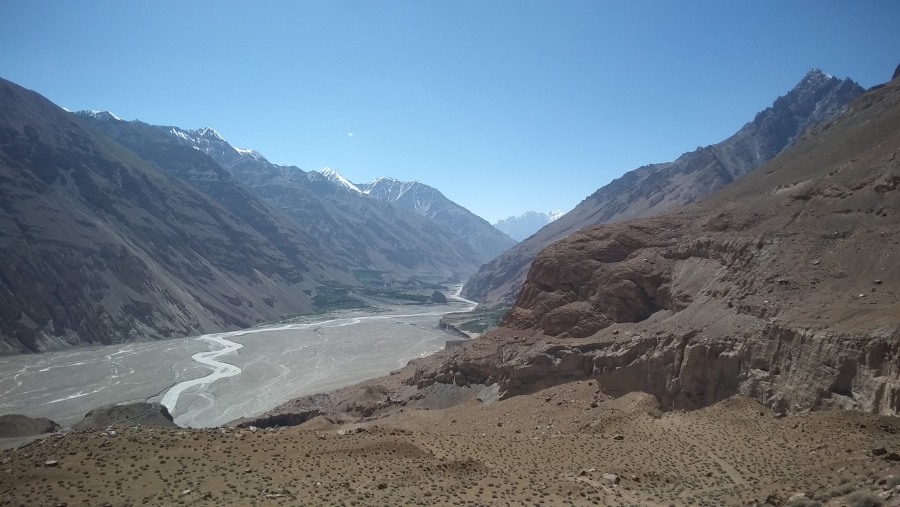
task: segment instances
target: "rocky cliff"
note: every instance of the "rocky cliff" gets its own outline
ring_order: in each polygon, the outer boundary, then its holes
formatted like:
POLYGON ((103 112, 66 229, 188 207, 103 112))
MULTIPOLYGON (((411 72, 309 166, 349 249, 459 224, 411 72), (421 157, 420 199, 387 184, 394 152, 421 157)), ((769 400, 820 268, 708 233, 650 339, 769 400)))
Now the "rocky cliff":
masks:
POLYGON ((489 305, 510 304, 515 300, 530 265, 540 251, 552 243, 589 226, 632 218, 650 216, 683 204, 691 203, 736 180, 773 158, 790 146, 811 126, 830 120, 842 112, 846 105, 864 90, 850 79, 841 80, 816 69, 811 71, 787 94, 775 100, 772 106, 759 113, 739 131, 724 141, 686 153, 673 162, 648 165, 629 172, 593 193, 574 209, 482 267, 467 283, 463 290, 464 297, 489 305))
POLYGON ((783 413, 828 407, 850 408, 881 414, 897 414, 900 409, 900 248, 900 79, 858 97, 839 119, 819 125, 774 160, 701 202, 661 216, 600 226, 582 231, 543 250, 532 265, 514 308, 505 316, 501 329, 419 367, 414 380, 421 388, 436 382, 498 383, 505 398, 576 379, 593 377, 607 394, 618 395, 637 390, 653 394, 665 409, 691 409, 706 406, 741 392, 783 413))

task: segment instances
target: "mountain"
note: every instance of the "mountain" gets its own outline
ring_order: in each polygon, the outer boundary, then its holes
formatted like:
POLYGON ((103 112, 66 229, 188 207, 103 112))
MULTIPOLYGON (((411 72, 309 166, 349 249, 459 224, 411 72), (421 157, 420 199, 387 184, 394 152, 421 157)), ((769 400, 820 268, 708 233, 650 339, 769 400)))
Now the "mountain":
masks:
POLYGON ((849 79, 841 80, 814 68, 794 88, 756 116, 736 133, 720 143, 696 149, 671 162, 644 166, 629 172, 593 193, 567 214, 543 228, 534 235, 485 265, 468 281, 463 290, 465 297, 488 305, 511 304, 516 298, 531 262, 543 248, 585 227, 625 219, 653 215, 676 206, 693 202, 740 178, 788 148, 810 127, 831 120, 842 112, 848 103, 864 91, 861 87, 849 79))
POLYGON ((517 241, 522 241, 531 236, 543 227, 561 217, 564 213, 560 211, 547 213, 543 212, 528 211, 519 216, 511 216, 505 219, 500 220, 492 225, 517 241))
POLYGON ((432 219, 462 237, 478 255, 481 263, 487 262, 516 244, 516 241, 494 227, 485 220, 447 198, 437 189, 416 181, 407 182, 385 177, 357 187, 365 194, 410 210, 432 219))
POLYGON ((793 146, 750 174, 697 203, 653 217, 629 220, 587 228, 544 249, 535 259, 513 308, 505 316, 498 331, 450 353, 430 370, 417 366, 416 384, 424 388, 433 383, 480 384, 491 374, 504 397, 530 393, 554 385, 587 378, 597 383, 598 390, 615 397, 637 392, 650 393, 664 410, 699 409, 742 393, 780 413, 795 413, 822 408, 841 408, 896 416, 900 397, 900 267, 896 258, 900 237, 900 78, 856 98, 839 118, 821 124, 799 137, 793 146))
POLYGON ((425 216, 383 200, 372 198, 330 168, 322 172, 304 171, 296 167, 273 164, 256 151, 234 148, 211 128, 189 130, 168 126, 153 126, 173 140, 206 154, 264 201, 285 213, 309 236, 317 239, 334 263, 368 281, 375 277, 386 283, 405 282, 413 280, 432 281, 468 278, 484 261, 484 254, 476 251, 456 233, 425 216))
POLYGON ((337 186, 352 192, 363 193, 359 188, 336 171, 330 168, 325 168, 319 173, 323 176, 337 186))
MULTIPOLYGON (((233 176, 204 152, 174 141, 171 136, 151 125, 138 121, 125 121, 106 111, 78 111, 75 115, 95 129, 115 140, 147 161, 199 190, 264 236, 296 265, 318 264, 320 269, 331 282, 348 278, 342 267, 329 264, 331 256, 324 254, 326 247, 318 238, 299 227, 293 220, 281 211, 265 202, 255 194, 235 180, 233 176)), ((213 129, 206 129, 203 134, 215 138, 219 135, 213 129)))
MULTIPOLYGON (((41 350, 86 343, 105 344, 144 338, 175 337, 238 328, 311 310, 311 294, 321 280, 333 279, 333 271, 307 260, 328 256, 305 244, 287 222, 259 207, 240 215, 99 132, 36 93, 0 79, 0 259, 0 354, 41 350)), ((209 189, 217 186, 224 192, 239 192, 219 170, 198 160, 194 181, 209 179, 209 189)), ((96 115, 95 121, 120 121, 111 116, 96 115)), ((173 173, 189 169, 169 166, 173 173)))

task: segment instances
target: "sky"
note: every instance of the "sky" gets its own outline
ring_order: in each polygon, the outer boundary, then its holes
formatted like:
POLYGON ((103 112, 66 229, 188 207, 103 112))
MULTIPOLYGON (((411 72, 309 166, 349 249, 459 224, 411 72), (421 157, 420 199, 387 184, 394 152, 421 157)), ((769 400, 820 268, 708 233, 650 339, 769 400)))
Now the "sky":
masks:
POLYGON ((329 166, 358 184, 383 176, 424 182, 491 222, 528 211, 568 210, 609 181, 640 165, 673 160, 683 153, 725 139, 795 85, 812 67, 867 87, 887 81, 900 61, 900 1, 852 2, 832 0, 676 1, 529 0, 213 1, 43 0, 39 2, 0 0, 0 76, 40 93, 63 108, 109 110, 124 119, 187 128, 213 127, 235 147, 256 149, 273 162, 317 171, 329 166))

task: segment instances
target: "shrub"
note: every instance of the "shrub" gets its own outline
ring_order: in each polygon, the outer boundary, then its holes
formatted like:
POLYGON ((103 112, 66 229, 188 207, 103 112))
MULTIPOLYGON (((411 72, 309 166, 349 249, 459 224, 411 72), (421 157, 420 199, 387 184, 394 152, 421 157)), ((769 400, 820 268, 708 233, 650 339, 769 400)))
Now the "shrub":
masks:
POLYGON ((881 500, 869 492, 863 491, 857 491, 847 496, 847 505, 850 507, 880 507, 882 504, 881 500))

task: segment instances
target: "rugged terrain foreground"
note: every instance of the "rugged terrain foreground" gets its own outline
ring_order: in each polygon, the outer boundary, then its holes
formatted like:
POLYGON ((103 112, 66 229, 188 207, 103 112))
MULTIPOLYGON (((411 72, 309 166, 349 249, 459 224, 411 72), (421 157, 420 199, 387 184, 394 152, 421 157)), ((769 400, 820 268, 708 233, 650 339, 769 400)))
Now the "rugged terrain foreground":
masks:
MULTIPOLYGON (((202 430, 159 428, 121 428, 73 433, 52 437, 0 455, 0 505, 662 505, 744 505, 767 502, 772 505, 877 505, 866 501, 896 502, 900 480, 900 422, 895 418, 845 411, 823 411, 783 417, 742 395, 698 411, 661 413, 652 397, 637 392, 614 400, 600 393, 595 381, 580 381, 501 401, 472 399, 448 409, 395 411, 393 416, 359 423, 333 424, 321 416, 301 426, 281 429, 225 428, 202 430)), ((477 391, 474 387, 456 387, 460 395, 477 391)))

